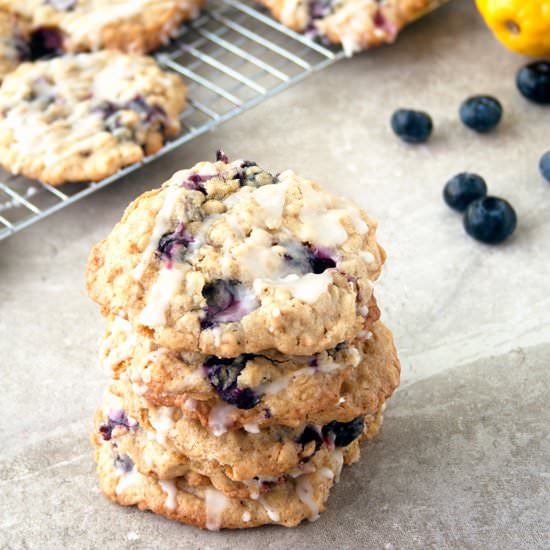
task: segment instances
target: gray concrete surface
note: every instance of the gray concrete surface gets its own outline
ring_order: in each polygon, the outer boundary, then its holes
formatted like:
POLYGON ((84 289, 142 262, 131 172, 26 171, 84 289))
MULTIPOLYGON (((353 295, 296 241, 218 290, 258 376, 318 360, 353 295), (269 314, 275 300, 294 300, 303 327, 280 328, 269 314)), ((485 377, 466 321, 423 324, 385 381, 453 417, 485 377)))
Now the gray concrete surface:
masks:
POLYGON ((550 350, 550 189, 537 172, 538 157, 550 147, 550 110, 528 104, 514 89, 514 74, 524 60, 502 49, 485 30, 469 0, 457 0, 412 27, 394 45, 340 63, 105 190, 0 244, 0 373, 3 413, 0 419, 0 548, 187 548, 376 548, 550 548, 550 416, 548 402, 550 350), (346 471, 320 521, 291 530, 271 528, 214 535, 110 504, 98 493, 87 435, 106 378, 96 367, 97 346, 103 324, 96 307, 84 295, 84 266, 90 246, 105 235, 131 199, 144 190, 155 187, 177 169, 211 156, 222 146, 230 156, 252 158, 276 172, 291 167, 356 200, 380 221, 380 239, 390 253, 378 292, 385 322, 394 329, 403 364, 403 386, 390 403, 380 439, 366 448, 362 462, 346 471), (504 246, 489 249, 465 237, 459 217, 444 206, 440 192, 446 179, 464 169, 484 174, 493 193, 508 198, 517 209, 520 223, 515 237, 504 246), (461 126, 456 117, 460 101, 471 93, 491 93, 500 98, 506 108, 503 123, 493 135, 479 137, 461 126), (434 117, 436 132, 428 146, 410 147, 397 141, 387 128, 392 110, 403 105, 428 110, 434 117))

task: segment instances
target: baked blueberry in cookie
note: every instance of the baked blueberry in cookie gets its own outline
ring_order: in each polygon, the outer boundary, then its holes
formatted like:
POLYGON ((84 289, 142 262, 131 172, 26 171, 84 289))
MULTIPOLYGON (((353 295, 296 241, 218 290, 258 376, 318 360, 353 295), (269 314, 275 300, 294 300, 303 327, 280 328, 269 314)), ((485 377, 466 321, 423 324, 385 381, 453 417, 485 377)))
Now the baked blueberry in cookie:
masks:
POLYGON ((304 446, 313 441, 315 444, 315 451, 319 450, 323 443, 323 437, 319 430, 314 426, 307 425, 304 429, 298 438, 297 442, 304 446))
POLYGON ((107 441, 111 439, 113 430, 116 428, 134 429, 138 427, 137 421, 129 418, 125 411, 121 410, 113 410, 108 412, 107 422, 103 424, 99 427, 99 431, 102 435, 103 439, 107 441))
POLYGON ((322 427, 323 436, 333 442, 336 447, 344 447, 348 445, 362 434, 364 427, 364 416, 359 416, 349 422, 345 423, 334 421, 322 427))
POLYGON ((188 247, 193 241, 193 237, 187 233, 185 225, 182 223, 177 227, 175 231, 171 233, 167 233, 160 238, 157 249, 158 253, 163 260, 172 261, 183 261, 183 257, 188 247))
POLYGON ((121 455, 123 456, 117 454, 114 459, 114 465, 117 470, 121 472, 127 473, 133 470, 134 464, 130 457, 127 455, 121 455))
POLYGON ((243 355, 232 359, 225 359, 212 356, 208 357, 204 365, 208 379, 219 396, 222 400, 241 409, 251 409, 259 403, 260 398, 251 388, 242 388, 238 386, 238 379, 239 375, 246 365, 246 361, 251 357, 248 355, 243 355))
POLYGON ((56 27, 38 27, 31 32, 29 47, 31 59, 35 60, 50 55, 56 55, 63 52, 63 35, 56 27))
POLYGON ((209 328, 221 323, 234 322, 238 321, 256 308, 259 304, 251 291, 238 281, 218 279, 207 284, 203 287, 202 294, 206 301, 206 306, 201 324, 202 328, 209 328))

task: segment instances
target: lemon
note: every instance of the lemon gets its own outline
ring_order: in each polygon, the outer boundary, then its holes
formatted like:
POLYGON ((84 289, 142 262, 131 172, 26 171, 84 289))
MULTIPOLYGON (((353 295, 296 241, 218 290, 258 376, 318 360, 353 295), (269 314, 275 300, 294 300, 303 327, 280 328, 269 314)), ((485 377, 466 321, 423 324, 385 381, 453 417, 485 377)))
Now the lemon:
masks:
POLYGON ((512 50, 525 55, 536 56, 550 56, 550 0, 476 0, 478 8, 488 26, 502 43, 512 50))

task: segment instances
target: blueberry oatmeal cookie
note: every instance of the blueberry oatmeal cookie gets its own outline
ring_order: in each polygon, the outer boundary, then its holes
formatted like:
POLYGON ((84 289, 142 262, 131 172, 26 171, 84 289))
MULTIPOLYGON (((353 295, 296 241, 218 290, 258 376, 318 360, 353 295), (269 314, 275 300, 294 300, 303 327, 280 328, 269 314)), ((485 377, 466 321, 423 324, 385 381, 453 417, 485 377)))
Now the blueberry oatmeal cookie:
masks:
POLYGON ((321 424, 334 420, 345 422, 378 409, 399 383, 399 364, 390 331, 379 322, 375 322, 371 332, 335 349, 310 356, 285 356, 276 352, 265 352, 261 354, 248 354, 226 359, 194 353, 179 353, 155 346, 152 341, 132 331, 127 321, 116 319, 111 323, 102 348, 102 364, 118 379, 129 380, 139 394, 156 406, 177 407, 189 418, 200 421, 205 427, 220 423, 223 410, 223 425, 230 429, 243 428, 256 431, 274 425, 297 427, 306 422, 321 424))
POLYGON ((104 51, 99 53, 70 55, 54 59, 23 64, 6 77, 0 91, 0 162, 7 170, 54 185, 70 181, 100 180, 160 149, 165 139, 176 135, 180 128, 178 116, 185 107, 186 88, 177 75, 161 70, 151 58, 112 51, 104 51))
POLYGON ((27 20, 32 32, 32 39, 35 49, 42 53, 95 51, 99 49, 119 49, 129 53, 145 53, 154 49, 169 40, 181 22, 197 15, 203 0, 11 0, 0 0, 0 8, 15 14, 27 20))
POLYGON ((226 528, 246 528, 269 524, 277 524, 289 527, 298 525, 304 519, 315 520, 324 509, 331 487, 338 481, 343 463, 342 451, 336 450, 326 456, 325 460, 299 473, 295 477, 289 476, 279 483, 272 483, 268 491, 248 498, 232 498, 215 488, 207 477, 194 480, 184 477, 161 481, 156 477, 141 474, 127 455, 121 455, 108 445, 100 445, 95 451, 101 490, 110 499, 124 506, 136 505, 143 510, 149 510, 175 520, 211 530, 226 528))
POLYGON ((200 463, 206 468, 220 470, 232 481, 245 481, 256 477, 267 478, 278 477, 308 461, 322 448, 350 447, 347 452, 354 455, 361 440, 373 438, 382 422, 383 403, 371 413, 359 416, 348 422, 331 421, 324 425, 306 424, 293 428, 276 425, 260 430, 247 428, 228 430, 223 421, 223 409, 208 428, 186 417, 181 409, 173 407, 156 407, 134 391, 128 382, 117 381, 109 385, 106 403, 98 414, 101 422, 94 436, 97 442, 113 440, 117 446, 122 445, 134 450, 130 453, 136 458, 140 453, 143 457, 164 453, 163 459, 154 461, 159 464, 163 461, 162 472, 171 472, 185 461, 200 463), (149 448, 143 449, 149 443, 149 448))
POLYGON ((30 58, 30 51, 26 39, 26 28, 22 21, 10 14, 6 13, 0 11, 0 82, 4 79, 5 75, 12 71, 22 62, 30 58))
MULTIPOLYGON (((231 468, 209 457, 202 459, 190 457, 176 451, 164 442, 159 442, 154 433, 146 430, 133 418, 113 409, 100 409, 96 416, 95 429, 92 438, 92 443, 96 449, 103 445, 110 446, 117 455, 126 456, 130 459, 139 473, 163 480, 170 480, 176 478, 184 478, 190 485, 202 485, 206 478, 212 486, 231 498, 256 498, 272 489, 276 485, 319 467, 328 460, 331 454, 340 453, 345 464, 356 461, 359 456, 359 441, 368 437, 361 434, 361 424, 354 433, 350 431, 346 440, 337 445, 327 443, 319 444, 315 447, 315 452, 303 460, 295 463, 287 469, 274 470, 272 475, 266 475, 264 470, 258 469, 253 477, 236 480, 231 475, 231 468), (358 433, 356 439, 351 438, 358 433)), ((374 422, 371 429, 375 427, 374 422)))
POLYGON ((143 194, 130 205, 109 236, 93 248, 88 262, 87 291, 105 313, 121 316, 161 346, 176 351, 195 351, 224 358, 273 349, 285 354, 310 355, 333 348, 370 328, 369 305, 371 301, 373 282, 379 275, 385 256, 375 237, 376 223, 351 202, 325 192, 317 183, 300 177, 289 170, 274 176, 250 161, 230 161, 221 153, 216 163, 202 162, 190 169, 179 171, 160 188, 143 194))
POLYGON ((348 55, 376 45, 393 42, 402 28, 407 24, 446 2, 448 0, 257 0, 268 8, 274 16, 284 24, 296 31, 305 33, 311 37, 323 38, 334 44, 341 44, 348 55))

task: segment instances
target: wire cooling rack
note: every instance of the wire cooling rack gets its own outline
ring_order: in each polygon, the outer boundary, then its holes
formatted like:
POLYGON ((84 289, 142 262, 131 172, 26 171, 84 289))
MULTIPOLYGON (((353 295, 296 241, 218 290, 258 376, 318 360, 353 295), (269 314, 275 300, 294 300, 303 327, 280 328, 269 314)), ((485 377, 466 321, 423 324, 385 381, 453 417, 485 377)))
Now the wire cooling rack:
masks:
POLYGON ((172 43, 155 55, 161 65, 182 75, 188 86, 188 108, 181 116, 182 132, 177 138, 167 143, 160 151, 138 163, 130 166, 99 182, 70 183, 55 187, 22 177, 13 176, 0 170, 0 240, 28 226, 137 170, 146 164, 258 104, 311 74, 345 56, 342 51, 325 47, 283 26, 257 9, 237 0, 217 0, 193 22, 182 27, 172 43))

